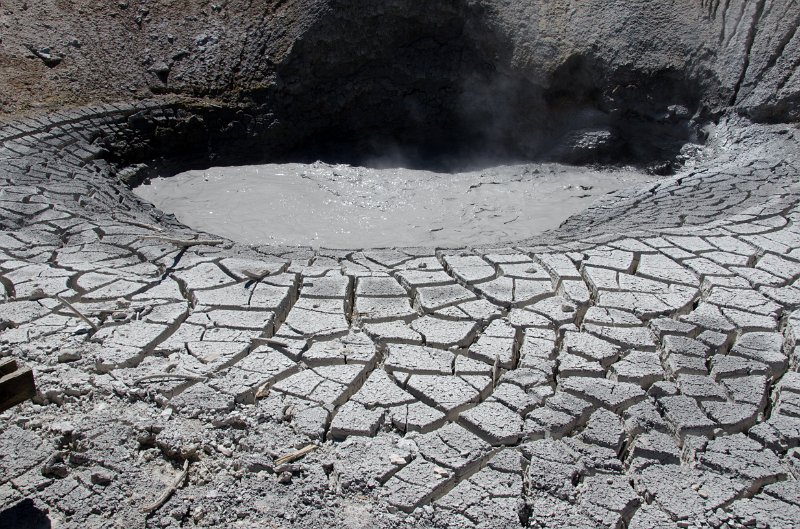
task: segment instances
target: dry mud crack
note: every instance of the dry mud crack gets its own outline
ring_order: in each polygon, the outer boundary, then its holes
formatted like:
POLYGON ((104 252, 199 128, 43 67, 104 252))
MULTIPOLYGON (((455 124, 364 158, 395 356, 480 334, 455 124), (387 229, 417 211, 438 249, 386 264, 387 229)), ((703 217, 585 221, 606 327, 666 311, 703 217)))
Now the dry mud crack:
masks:
POLYGON ((4 414, 0 439, 4 503, 33 499, 62 524, 146 523, 156 526, 234 524, 238 521, 363 526, 403 523, 454 526, 669 526, 683 520, 730 526, 754 521, 789 527, 796 518, 800 379, 795 342, 800 321, 797 132, 782 126, 728 125, 718 144, 735 140, 740 147, 714 157, 644 189, 608 198, 535 243, 455 250, 399 249, 336 251, 241 246, 166 224, 109 174, 107 163, 95 156, 85 137, 97 128, 124 127, 132 113, 163 110, 108 106, 2 128, 2 283, 6 300, 0 307, 2 350, 35 367, 40 394, 34 402, 4 414), (169 485, 189 460, 188 480, 153 514, 143 512, 169 485), (275 466, 274 457, 313 442, 320 447, 299 461, 275 466), (785 156, 779 162, 761 158, 765 143, 785 156))
MULTIPOLYGON (((37 397, 0 415, 0 527, 426 527, 469 528, 549 527, 794 527, 800 517, 800 134, 795 123, 754 119, 778 108, 796 112, 795 99, 758 100, 757 91, 798 41, 791 30, 766 62, 748 57, 728 99, 752 103, 718 112, 704 147, 684 156, 676 174, 608 196, 544 235, 513 243, 460 248, 311 249, 240 244, 186 227, 138 198, 128 187, 171 149, 183 149, 235 129, 260 126, 240 108, 233 112, 203 101, 164 97, 41 113, 34 118, 7 120, 0 131, 0 353, 35 368, 37 397)), ((751 30, 726 36, 752 52, 758 20, 770 16, 772 3, 761 1, 737 15, 751 30)), ((732 2, 700 2, 711 17, 732 2)), ((293 53, 302 54, 319 41, 302 42, 293 53)))

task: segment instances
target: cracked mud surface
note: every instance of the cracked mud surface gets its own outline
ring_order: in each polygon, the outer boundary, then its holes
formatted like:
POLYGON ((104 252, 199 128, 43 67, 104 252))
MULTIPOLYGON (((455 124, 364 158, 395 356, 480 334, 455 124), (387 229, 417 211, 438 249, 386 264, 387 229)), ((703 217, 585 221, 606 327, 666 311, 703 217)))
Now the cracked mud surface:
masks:
POLYGON ((1 499, 8 506, 26 498, 62 527, 149 526, 283 526, 558 527, 791 526, 797 518, 800 424, 797 334, 799 326, 798 131, 792 127, 753 125, 734 119, 721 124, 705 151, 679 173, 638 190, 612 194, 552 232, 525 243, 446 250, 408 248, 344 251, 233 244, 171 223, 121 184, 85 137, 86 131, 124 127, 135 106, 107 106, 2 128, 2 284, 6 300, 0 307, 2 350, 35 368, 40 395, 3 415, 0 436, 1 499), (188 477, 159 509, 143 513, 175 479, 188 459, 188 477), (277 465, 277 457, 312 443, 318 448, 298 461, 277 465), (59 299, 68 301, 93 324, 82 320, 59 299))
POLYGON ((555 528, 794 527, 800 517, 800 130, 800 11, 795 0, 668 2, 652 0, 447 0, 287 0, 282 2, 141 0, 115 2, 3 0, 0 19, 0 353, 35 369, 36 398, 0 414, 0 527, 65 527, 555 528), (669 176, 607 194, 551 230, 449 248, 411 247, 393 240, 349 250, 239 243, 188 227, 135 195, 129 185, 178 169, 273 162, 348 145, 351 152, 397 144, 416 152, 481 157, 480 148, 513 159, 628 164, 669 176))
POLYGON ((152 179, 148 184, 136 188, 137 195, 176 216, 183 223, 242 243, 290 245, 337 248, 382 247, 390 240, 393 245, 446 247, 494 243, 499 240, 518 240, 554 228, 607 193, 644 184, 655 178, 632 169, 600 170, 551 164, 509 165, 452 173, 396 168, 373 168, 318 162, 313 164, 276 164, 196 170, 173 176, 152 179))

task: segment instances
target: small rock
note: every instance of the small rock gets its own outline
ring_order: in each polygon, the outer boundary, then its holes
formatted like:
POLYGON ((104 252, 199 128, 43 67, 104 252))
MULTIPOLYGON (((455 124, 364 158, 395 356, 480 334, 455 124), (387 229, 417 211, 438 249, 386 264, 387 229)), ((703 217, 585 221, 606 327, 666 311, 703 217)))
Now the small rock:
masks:
POLYGON ((241 270, 242 274, 249 279, 256 281, 258 281, 270 275, 271 270, 267 267, 260 267, 253 266, 241 270))
POLYGON ((49 429, 52 431, 61 433, 63 435, 71 435, 75 431, 75 427, 73 423, 68 421, 57 421, 50 424, 49 429))
POLYGON ((61 454, 55 454, 46 462, 41 471, 42 475, 47 477, 64 478, 69 475, 69 468, 64 463, 61 454))
POLYGON ((292 481, 292 474, 289 472, 283 472, 281 473, 280 473, 277 479, 279 483, 284 484, 290 484, 292 481))
POLYGON ((241 461, 241 467, 246 471, 250 473, 255 473, 265 471, 272 471, 273 469, 272 462, 264 458, 252 457, 254 458, 246 458, 241 461))
POLYGON ((160 61, 153 64, 148 70, 154 73, 162 82, 166 82, 168 76, 171 70, 171 67, 163 61, 160 61))
POLYGON ((107 471, 101 470, 92 473, 90 478, 92 483, 96 485, 103 486, 107 486, 111 483, 113 479, 113 475, 107 471))
POLYGON ((42 299, 47 297, 47 295, 43 290, 43 289, 37 287, 37 288, 32 289, 29 296, 31 300, 37 300, 42 299))
POLYGON ((52 52, 50 48, 46 47, 37 49, 31 46, 28 46, 28 49, 37 57, 42 60, 45 65, 51 68, 56 66, 61 63, 63 59, 63 55, 52 52))
POLYGON ((433 470, 433 472, 442 477, 447 477, 449 476, 449 472, 445 469, 437 466, 433 470))
POLYGON ((305 470, 305 466, 301 464, 288 463, 290 464, 285 464, 277 466, 274 470, 277 474, 281 474, 285 473, 296 474, 301 472, 305 470))
POLYGON ((403 465, 407 464, 407 457, 402 456, 398 454, 391 454, 389 457, 390 462, 395 465, 403 465))
POLYGON ((399 449, 411 452, 415 452, 418 451, 418 447, 416 443, 412 440, 408 438, 404 438, 397 441, 397 446, 399 449))
POLYGON ((60 352, 57 358, 59 363, 63 363, 75 361, 80 360, 82 357, 81 353, 77 350, 69 350, 71 351, 60 352))

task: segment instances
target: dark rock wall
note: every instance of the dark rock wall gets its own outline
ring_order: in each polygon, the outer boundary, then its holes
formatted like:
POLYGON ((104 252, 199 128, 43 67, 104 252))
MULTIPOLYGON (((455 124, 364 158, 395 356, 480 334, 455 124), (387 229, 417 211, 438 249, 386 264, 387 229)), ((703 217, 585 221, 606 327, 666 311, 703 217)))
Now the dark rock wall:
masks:
POLYGON ((794 0, 759 1, 746 1, 724 2, 727 9, 720 16, 718 7, 718 40, 720 48, 717 69, 722 80, 722 90, 729 95, 728 103, 738 108, 745 114, 757 121, 782 122, 800 120, 800 72, 800 35, 797 30, 800 23, 800 3, 794 0))
POLYGON ((637 161, 648 163, 677 158, 684 143, 703 139, 702 125, 732 108, 756 121, 787 122, 799 121, 800 6, 796 0, 443 0, 431 3, 411 0, 306 0, 190 2, 175 0, 129 0, 101 4, 79 0, 5 0, 0 7, 0 116, 36 112, 38 108, 171 95, 209 98, 249 117, 233 121, 230 138, 247 129, 268 127, 280 142, 261 146, 258 157, 276 155, 292 146, 311 156, 347 151, 416 154, 488 155, 567 159, 571 161, 637 161))
POLYGON ((521 3, 446 1, 433 4, 402 0, 376 3, 363 0, 330 1, 330 11, 297 41, 284 65, 277 70, 279 100, 291 106, 290 114, 304 117, 317 145, 327 137, 379 140, 385 134, 393 141, 446 150, 455 144, 473 153, 476 143, 489 152, 534 157, 581 157, 579 152, 565 152, 576 143, 562 140, 573 136, 606 138, 613 146, 612 159, 672 157, 683 142, 697 138, 688 121, 701 109, 702 97, 701 82, 686 70, 685 57, 695 36, 664 46, 651 29, 626 27, 645 18, 658 26, 678 25, 667 17, 676 10, 665 10, 651 2, 607 2, 573 8, 567 3, 548 3, 521 3), (620 41, 630 32, 634 37, 626 44, 620 41), (607 22, 595 25, 594 18, 607 22))

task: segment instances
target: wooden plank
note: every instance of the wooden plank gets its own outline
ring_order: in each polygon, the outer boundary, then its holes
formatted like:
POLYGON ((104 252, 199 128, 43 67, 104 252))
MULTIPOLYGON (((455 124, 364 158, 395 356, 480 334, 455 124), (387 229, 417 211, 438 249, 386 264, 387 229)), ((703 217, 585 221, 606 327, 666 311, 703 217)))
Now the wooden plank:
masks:
POLYGON ((17 370, 17 363, 13 358, 8 357, 0 359, 0 377, 10 374, 17 370))
POLYGON ((17 404, 33 397, 36 393, 33 372, 30 367, 24 367, 15 371, 0 378, 0 411, 6 410, 17 404))

